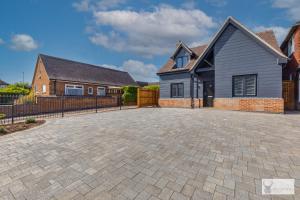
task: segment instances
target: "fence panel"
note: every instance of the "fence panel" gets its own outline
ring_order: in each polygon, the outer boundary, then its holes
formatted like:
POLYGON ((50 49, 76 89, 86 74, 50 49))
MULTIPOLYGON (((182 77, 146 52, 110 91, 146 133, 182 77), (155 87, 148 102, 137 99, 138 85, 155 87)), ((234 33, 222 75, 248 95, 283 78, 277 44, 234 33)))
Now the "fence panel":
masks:
POLYGON ((295 89, 294 82, 292 81, 283 81, 283 91, 284 105, 285 109, 290 110, 294 110, 295 108, 295 89))
POLYGON ((138 88, 137 101, 138 107, 154 106, 158 106, 159 92, 159 90, 151 90, 142 88, 138 88))
POLYGON ((21 97, 23 98, 17 98, 14 96, 0 96, 0 100, 2 98, 2 102, 0 105, 0 124, 12 123, 16 121, 24 120, 30 117, 40 118, 64 116, 66 114, 81 112, 97 112, 102 109, 111 108, 117 109, 121 109, 121 103, 120 96, 72 96, 50 97, 32 97, 32 99, 21 97))

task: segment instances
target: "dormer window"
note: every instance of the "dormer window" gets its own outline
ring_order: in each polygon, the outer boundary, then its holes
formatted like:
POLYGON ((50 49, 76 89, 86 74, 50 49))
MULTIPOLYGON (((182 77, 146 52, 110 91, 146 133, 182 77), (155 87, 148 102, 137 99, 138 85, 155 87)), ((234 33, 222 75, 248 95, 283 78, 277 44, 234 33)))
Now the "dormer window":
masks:
POLYGON ((186 66, 189 61, 189 56, 179 56, 181 57, 177 57, 176 60, 176 68, 182 68, 186 66))

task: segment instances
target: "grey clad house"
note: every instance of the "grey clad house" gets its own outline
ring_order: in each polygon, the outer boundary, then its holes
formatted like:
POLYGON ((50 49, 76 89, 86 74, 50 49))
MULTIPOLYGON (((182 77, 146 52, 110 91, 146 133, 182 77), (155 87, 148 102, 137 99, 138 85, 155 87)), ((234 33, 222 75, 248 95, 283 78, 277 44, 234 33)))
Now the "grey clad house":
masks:
POLYGON ((273 31, 267 31, 258 33, 254 33, 230 16, 225 22, 220 29, 208 44, 192 48, 189 47, 182 42, 179 43, 174 53, 167 62, 157 73, 160 79, 160 97, 159 104, 163 107, 213 107, 221 109, 252 111, 260 111, 281 113, 284 109, 284 102, 282 96, 282 67, 287 62, 287 58, 281 51, 278 45, 275 37, 273 31))

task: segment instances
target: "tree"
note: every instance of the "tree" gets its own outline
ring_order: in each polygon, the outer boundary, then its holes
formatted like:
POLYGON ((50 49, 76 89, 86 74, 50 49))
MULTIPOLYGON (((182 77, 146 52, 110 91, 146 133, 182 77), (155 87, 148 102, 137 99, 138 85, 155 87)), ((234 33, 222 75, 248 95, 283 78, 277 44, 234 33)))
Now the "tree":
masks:
POLYGON ((15 95, 27 95, 29 94, 31 89, 30 90, 30 85, 27 83, 14 83, 16 84, 8 85, 8 86, 4 88, 0 88, 0 94, 15 95))

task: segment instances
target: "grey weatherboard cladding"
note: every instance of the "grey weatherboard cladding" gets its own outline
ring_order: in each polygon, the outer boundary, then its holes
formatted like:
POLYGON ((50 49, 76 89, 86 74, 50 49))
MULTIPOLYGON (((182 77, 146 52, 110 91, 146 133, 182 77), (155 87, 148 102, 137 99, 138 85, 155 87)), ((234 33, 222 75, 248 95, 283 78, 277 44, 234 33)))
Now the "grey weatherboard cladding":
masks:
MULTIPOLYGON (((191 78, 191 74, 189 73, 179 73, 175 74, 169 74, 161 75, 160 78, 160 98, 171 98, 171 83, 183 83, 184 85, 184 98, 189 98, 191 97, 190 92, 191 86, 190 88, 191 78)), ((195 79, 194 86, 194 96, 196 97, 197 92, 196 89, 196 85, 197 83, 195 79)), ((202 96, 202 91, 200 87, 198 93, 199 94, 199 98, 203 97, 202 96)))
POLYGON ((232 98, 232 76, 236 75, 257 74, 257 97, 272 98, 282 98, 282 82, 281 78, 282 74, 282 70, 281 66, 277 64, 277 57, 272 54, 238 29, 231 25, 229 25, 218 40, 216 42, 214 47, 215 51, 215 98, 232 98))

